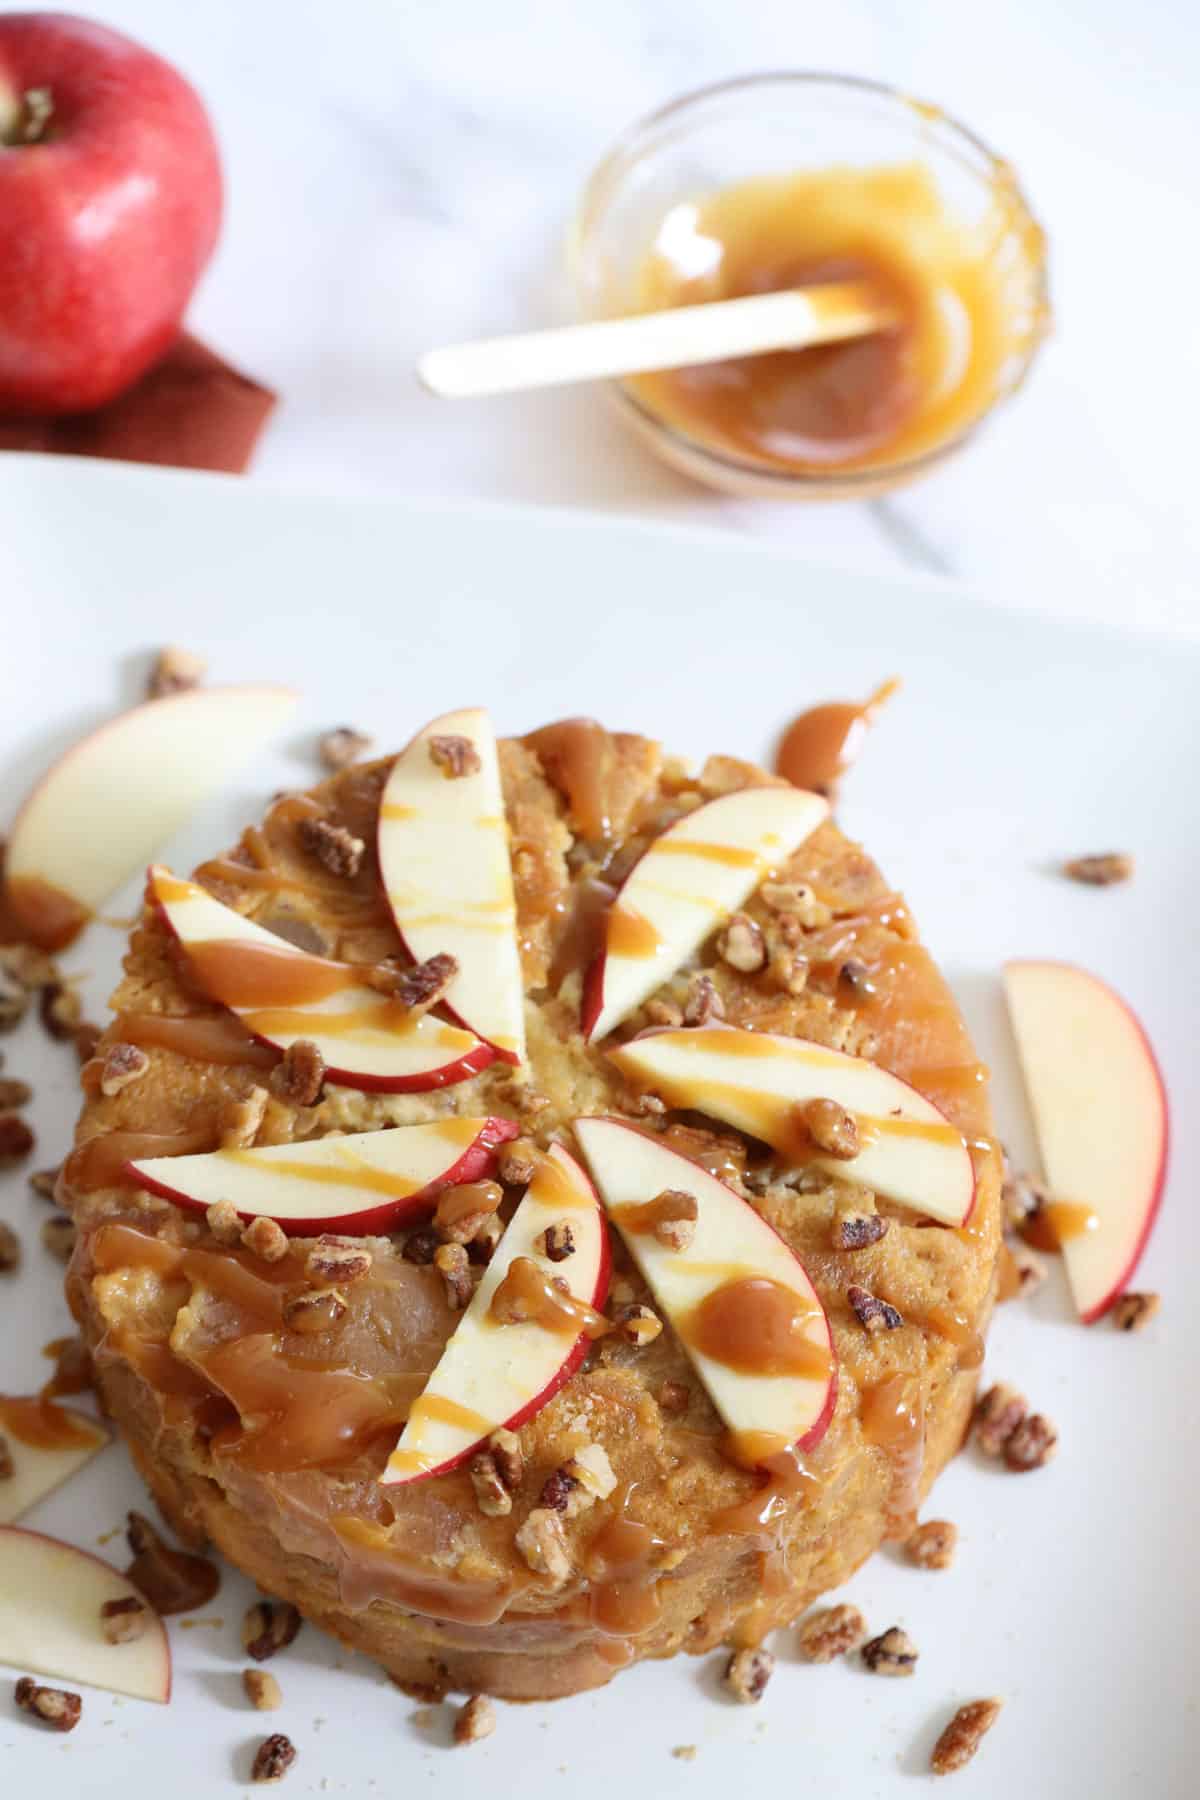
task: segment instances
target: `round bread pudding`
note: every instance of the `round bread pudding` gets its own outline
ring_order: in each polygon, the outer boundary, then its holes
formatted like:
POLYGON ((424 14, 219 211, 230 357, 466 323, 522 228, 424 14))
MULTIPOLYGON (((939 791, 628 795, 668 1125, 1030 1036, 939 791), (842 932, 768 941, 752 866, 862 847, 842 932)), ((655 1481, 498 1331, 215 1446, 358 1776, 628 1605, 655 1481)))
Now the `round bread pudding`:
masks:
MULTIPOLYGON (((165 876, 133 934, 110 1025, 83 1077, 87 1099, 61 1185, 79 1228, 68 1293, 93 1354, 100 1393, 169 1522, 189 1542, 212 1541, 236 1566, 417 1692, 457 1689, 539 1700, 599 1685, 632 1661, 755 1641, 848 1577, 882 1540, 907 1536, 934 1477, 963 1440, 996 1282, 1000 1183, 983 1065, 901 898, 824 813, 796 849, 773 857, 702 845, 713 866, 749 868, 738 905, 656 960, 611 1030, 601 951, 615 952, 614 898, 656 840, 715 801, 749 790, 792 790, 752 764, 716 755, 696 774, 648 739, 576 720, 498 744, 526 1043, 499 1037, 398 1091, 383 1077, 334 1070, 282 989, 238 994, 170 924, 165 891, 195 892, 165 876), (722 1083, 656 1082, 636 1060, 688 1035, 715 1052, 798 1043, 838 1078, 890 1071, 936 1107, 944 1123, 906 1128, 956 1141, 975 1188, 954 1224, 866 1179, 879 1130, 815 1087, 796 1098, 787 1139, 730 1105, 722 1083), (324 1229, 203 1192, 198 1205, 134 1176, 130 1163, 178 1156, 245 1173, 259 1150, 384 1130, 487 1119, 469 1159, 390 1215, 386 1180, 373 1178, 374 1215, 328 1230, 345 1199, 327 1176, 324 1229), (506 1255, 506 1232, 536 1171, 588 1168, 573 1122, 592 1115, 622 1122, 621 1142, 673 1153, 678 1176, 642 1196, 659 1213, 641 1238, 591 1162, 608 1214, 599 1213, 596 1291, 570 1298, 571 1213, 521 1261, 538 1305, 471 1313, 475 1293, 506 1255), (714 1314, 703 1346, 655 1272, 688 1255, 701 1182, 701 1228, 715 1193, 747 1247, 766 1239, 809 1293, 801 1362, 745 1342, 780 1323, 714 1314), (478 1419, 468 1453, 431 1459, 404 1449, 431 1377, 470 1317, 483 1350, 468 1409, 439 1401, 442 1418, 478 1419), (498 1418, 478 1398, 517 1342, 555 1325, 554 1378, 498 1418), (806 1427, 767 1441, 750 1416, 802 1377, 806 1427)), ((379 818, 399 819, 386 760, 347 768, 305 795, 280 796, 234 850, 196 871, 198 889, 312 960, 329 959, 400 1020, 459 1042, 468 1023, 453 986, 459 963, 427 953, 441 913, 401 937, 387 898, 394 883, 379 818)), ((417 743, 441 783, 430 804, 454 806, 479 766, 470 742, 432 731, 417 743)))

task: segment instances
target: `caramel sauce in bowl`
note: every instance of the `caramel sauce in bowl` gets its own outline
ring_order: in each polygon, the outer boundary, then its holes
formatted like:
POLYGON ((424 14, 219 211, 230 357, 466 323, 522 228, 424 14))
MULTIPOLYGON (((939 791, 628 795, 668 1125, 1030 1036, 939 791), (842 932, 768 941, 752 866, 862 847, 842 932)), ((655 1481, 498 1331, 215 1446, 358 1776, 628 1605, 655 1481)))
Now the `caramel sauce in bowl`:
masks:
POLYGON ((885 491, 924 472, 964 441, 993 407, 1020 387, 1048 327, 1044 238, 1008 165, 947 113, 883 85, 850 77, 785 72, 733 80, 690 94, 634 125, 585 187, 572 243, 572 273, 584 316, 609 317, 833 282, 864 281, 877 293, 887 326, 855 340, 634 376, 612 390, 626 421, 659 456, 698 480, 735 493, 804 498, 851 497, 885 491))

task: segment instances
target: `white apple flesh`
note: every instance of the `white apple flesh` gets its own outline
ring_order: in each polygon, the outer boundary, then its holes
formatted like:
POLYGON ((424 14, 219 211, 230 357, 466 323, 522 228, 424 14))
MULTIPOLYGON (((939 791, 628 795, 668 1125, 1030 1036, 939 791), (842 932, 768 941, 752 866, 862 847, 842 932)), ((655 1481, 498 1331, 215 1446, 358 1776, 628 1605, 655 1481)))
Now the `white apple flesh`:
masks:
POLYGON ((682 965, 726 918, 738 909, 771 871, 778 869, 829 815, 827 800, 791 786, 746 788, 714 800, 677 820, 646 851, 621 888, 607 918, 604 945, 585 981, 582 1020, 584 1035, 594 1040, 606 1036, 682 965))
POLYGON ((1011 961, 1004 969, 1005 993, 1051 1197, 1051 1223, 1061 1221, 1057 1232, 1074 1300, 1084 1323, 1101 1317, 1133 1275, 1157 1213, 1165 1180, 1168 1145, 1168 1108, 1162 1076, 1147 1036, 1124 1001, 1096 976, 1063 962, 1011 961))
POLYGON ((166 1631, 160 1618, 147 1607, 148 1627, 140 1638, 113 1645, 102 1632, 101 1609, 106 1602, 142 1597, 127 1579, 102 1560, 67 1543, 17 1527, 0 1527, 0 1662, 19 1672, 77 1683, 144 1700, 167 1703, 171 1690, 171 1657, 166 1631))
POLYGON ((624 1075, 673 1106, 700 1110, 767 1143, 786 1159, 816 1164, 943 1223, 960 1227, 970 1214, 975 1192, 974 1168, 965 1139, 928 1100, 898 1078, 873 1063, 807 1041, 728 1027, 660 1031, 646 1034, 609 1053, 624 1075), (864 1148, 850 1161, 817 1154, 802 1119, 803 1105, 818 1098, 833 1100, 855 1116, 864 1148))
POLYGON ((270 1217, 292 1236, 312 1236, 328 1230, 363 1235, 396 1230, 430 1210, 440 1192, 453 1185, 477 1181, 491 1173, 495 1147, 519 1134, 515 1121, 489 1117, 452 1117, 433 1123, 397 1127, 299 1143, 132 1161, 127 1173, 142 1187, 191 1209, 204 1210, 223 1199, 230 1202, 243 1220, 270 1217))
POLYGON ((523 982, 516 933, 516 911, 509 850, 509 838, 495 736, 489 717, 483 709, 464 709, 433 720, 394 761, 381 801, 377 845, 382 881, 397 929, 410 953, 419 962, 444 952, 454 956, 459 968, 446 994, 446 1005, 456 1018, 510 1062, 521 1063, 525 1054, 523 982), (435 739, 462 741, 478 766, 451 777, 430 751, 435 739))
POLYGON ((744 1199, 710 1173, 627 1122, 599 1117, 576 1119, 574 1129, 606 1207, 735 1442, 774 1454, 787 1447, 811 1448, 823 1434, 832 1415, 836 1389, 834 1354, 828 1319, 807 1273, 783 1239, 744 1199), (697 1204, 694 1236, 683 1250, 660 1242, 651 1230, 637 1228, 637 1212, 667 1192, 691 1196, 697 1204), (730 1297, 730 1320, 740 1317, 737 1339, 762 1327, 761 1364, 738 1354, 731 1334, 722 1340, 718 1313, 706 1337, 695 1322, 722 1297, 730 1297), (778 1308, 782 1289, 785 1331, 773 1331, 765 1314, 778 1308))
POLYGON ((65 946, 93 912, 188 819, 199 804, 281 729, 296 706, 297 694, 282 687, 203 688, 148 702, 107 723, 72 747, 45 775, 26 800, 13 825, 5 857, 5 878, 10 904, 31 939, 54 951, 65 946), (41 896, 46 887, 62 898, 52 909, 41 896))
POLYGON ((56 1408, 66 1416, 73 1442, 50 1446, 27 1443, 6 1423, 4 1399, 0 1398, 0 1433, 6 1440, 12 1473, 0 1483, 0 1526, 10 1525, 76 1474, 110 1442, 107 1433, 85 1414, 73 1408, 56 1408))
POLYGON ((361 983, 364 971, 308 955, 214 899, 202 888, 156 865, 149 870, 147 892, 188 958, 197 984, 212 998, 228 1006, 252 1035, 282 1051, 301 1038, 315 1043, 324 1060, 328 1079, 336 1084, 381 1091, 421 1090, 452 1084, 479 1072, 495 1059, 495 1051, 472 1035, 427 1013, 409 1020, 397 1003, 361 983), (205 982, 203 959, 207 945, 238 946, 261 953, 267 973, 261 993, 247 997, 239 983, 205 982), (286 997, 290 977, 300 992, 329 987, 323 998, 294 1000, 286 997), (285 997, 271 1001, 275 991, 285 997))
POLYGON ((547 1403, 581 1363, 589 1345, 587 1336, 552 1329, 535 1320, 500 1324, 489 1316, 493 1297, 518 1258, 530 1258, 546 1276, 562 1279, 572 1297, 597 1310, 607 1295, 610 1255, 607 1228, 596 1192, 577 1162, 557 1144, 541 1160, 471 1300, 411 1414, 381 1480, 389 1486, 446 1473, 469 1458, 496 1428, 515 1429, 547 1403), (565 1221, 571 1225, 574 1253, 556 1264, 545 1257, 540 1243, 547 1228, 565 1221))

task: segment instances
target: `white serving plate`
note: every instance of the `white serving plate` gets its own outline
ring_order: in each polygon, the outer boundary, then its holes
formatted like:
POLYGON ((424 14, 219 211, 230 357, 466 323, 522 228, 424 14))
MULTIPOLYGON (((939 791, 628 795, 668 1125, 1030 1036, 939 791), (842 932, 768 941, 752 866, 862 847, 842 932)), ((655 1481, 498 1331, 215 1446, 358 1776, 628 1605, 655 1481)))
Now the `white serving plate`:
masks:
MULTIPOLYGON (((997 967, 1009 955, 1071 957, 1103 973, 1130 999, 1158 1046, 1172 1094, 1174 1147, 1166 1202, 1138 1281, 1164 1293, 1161 1317, 1138 1338, 1074 1323, 1059 1270, 1032 1304, 1003 1308, 990 1339, 986 1375, 1015 1380, 1061 1427, 1060 1456, 1028 1478, 1002 1473, 967 1452, 944 1476, 928 1514, 956 1520, 963 1538, 953 1571, 926 1575, 884 1551, 846 1589, 877 1629, 902 1622, 922 1652, 915 1679, 888 1683, 851 1666, 803 1667, 782 1633, 775 1681, 757 1709, 723 1700, 716 1656, 635 1668, 602 1691, 546 1707, 500 1707, 495 1737, 468 1752, 448 1752, 450 1707, 423 1713, 379 1673, 308 1628, 274 1664, 285 1694, 281 1713, 255 1715, 241 1696, 239 1622, 252 1589, 232 1572, 195 1629, 174 1620, 175 1698, 166 1710, 89 1692, 79 1730, 57 1739, 17 1714, 0 1684, 0 1757, 5 1791, 183 1800, 246 1785, 252 1748, 268 1730, 287 1731, 300 1751, 286 1791, 393 1795, 436 1783, 447 1800, 544 1787, 579 1800, 610 1800, 627 1789, 713 1800, 748 1788, 861 1797, 909 1793, 941 1726, 962 1699, 999 1693, 1008 1706, 955 1795, 1172 1799, 1195 1793, 1195 1635, 1200 1589, 1193 1520, 1200 1479, 1193 1286, 1200 1261, 1200 1098, 1194 1016, 1200 985, 1196 800, 1200 655, 1194 646, 1080 628, 990 607, 956 587, 840 573, 728 538, 556 514, 282 497, 230 481, 8 457, 0 465, 0 579, 5 607, 0 675, 0 765, 5 816, 54 750, 138 690, 148 650, 174 640, 209 654, 213 679, 293 681, 306 695, 293 736, 168 848, 181 869, 230 841, 274 789, 315 779, 314 734, 340 722, 371 730, 386 750, 440 709, 485 702, 505 733, 580 711, 661 736, 677 750, 767 756, 775 733, 802 705, 901 675, 905 682, 848 787, 841 817, 909 897, 996 1073, 998 1117, 1019 1161, 1032 1152, 999 998, 997 967), (1053 873, 1065 853, 1132 848, 1139 874, 1127 888, 1086 891, 1053 873)), ((0 1176, 0 1210, 26 1237, 27 1269, 0 1292, 0 1381, 12 1391, 33 1387, 41 1342, 67 1328, 58 1270, 35 1241, 43 1211, 19 1172, 0 1176)), ((26 1521, 94 1548, 143 1496, 122 1452, 112 1449, 26 1521)), ((73 1061, 29 1024, 3 1044, 9 1070, 36 1083, 37 1167, 58 1160, 77 1104, 73 1061)), ((98 926, 70 956, 96 1015, 117 971, 121 934, 98 926)), ((112 911, 136 905, 136 881, 112 911)))

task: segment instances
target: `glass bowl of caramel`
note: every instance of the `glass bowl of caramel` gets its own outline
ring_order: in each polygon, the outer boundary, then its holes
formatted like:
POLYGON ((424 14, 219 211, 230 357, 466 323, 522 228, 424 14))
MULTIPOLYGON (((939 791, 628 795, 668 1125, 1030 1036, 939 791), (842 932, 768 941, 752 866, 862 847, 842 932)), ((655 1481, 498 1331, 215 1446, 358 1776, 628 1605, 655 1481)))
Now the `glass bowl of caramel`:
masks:
POLYGON ((711 486, 737 493, 817 499, 871 496, 913 480, 956 451, 1025 380, 1049 324, 1044 237, 1008 164, 944 111, 873 81, 829 74, 777 72, 729 81, 685 96, 636 124, 589 177, 571 233, 570 262, 580 310, 585 318, 603 318, 828 283, 867 282, 888 323, 860 338, 624 378, 611 390, 628 423, 667 462, 711 486))

